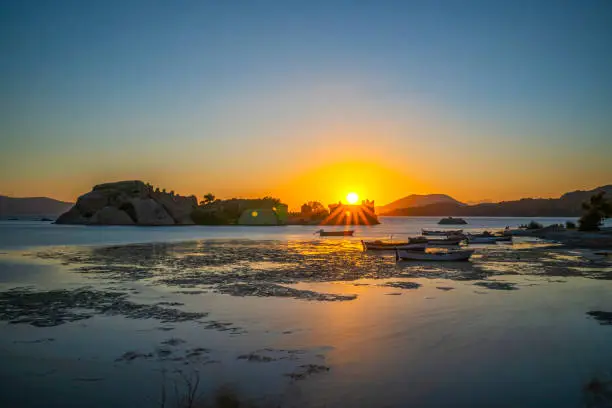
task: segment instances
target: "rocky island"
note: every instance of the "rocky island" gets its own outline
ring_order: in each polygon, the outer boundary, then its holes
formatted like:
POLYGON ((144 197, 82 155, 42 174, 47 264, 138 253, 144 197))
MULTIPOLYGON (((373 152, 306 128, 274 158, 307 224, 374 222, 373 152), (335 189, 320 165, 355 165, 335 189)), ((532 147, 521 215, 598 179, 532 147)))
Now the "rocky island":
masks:
POLYGON ((155 189, 152 185, 136 180, 101 184, 94 186, 91 191, 79 197, 75 205, 57 219, 56 224, 111 225, 194 225, 191 215, 197 205, 197 200, 195 196, 182 196, 155 189))

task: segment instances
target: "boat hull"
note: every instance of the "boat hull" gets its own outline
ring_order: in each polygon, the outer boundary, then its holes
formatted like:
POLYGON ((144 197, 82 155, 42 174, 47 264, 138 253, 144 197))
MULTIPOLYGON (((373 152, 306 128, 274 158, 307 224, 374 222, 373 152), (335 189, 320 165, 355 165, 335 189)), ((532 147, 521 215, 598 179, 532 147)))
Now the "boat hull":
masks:
POLYGON ((498 242, 512 242, 512 236, 473 236, 467 235, 467 239, 469 243, 478 244, 494 244, 498 242))
POLYGON ((442 236, 459 235, 463 234, 463 230, 456 230, 440 231, 422 229, 422 235, 427 236, 442 236))
POLYGON ((354 232, 354 230, 349 230, 347 231, 318 231, 319 235, 322 236, 353 236, 354 232))
POLYGON ((443 252, 424 252, 397 249, 396 252, 396 259, 399 260, 433 261, 452 261, 456 262, 461 261, 468 261, 473 254, 473 250, 462 250, 443 252))
POLYGON ((401 249, 406 250, 425 250, 429 244, 427 242, 419 243, 409 243, 405 242, 391 243, 379 242, 365 241, 361 241, 363 246, 364 250, 378 251, 389 250, 401 249))

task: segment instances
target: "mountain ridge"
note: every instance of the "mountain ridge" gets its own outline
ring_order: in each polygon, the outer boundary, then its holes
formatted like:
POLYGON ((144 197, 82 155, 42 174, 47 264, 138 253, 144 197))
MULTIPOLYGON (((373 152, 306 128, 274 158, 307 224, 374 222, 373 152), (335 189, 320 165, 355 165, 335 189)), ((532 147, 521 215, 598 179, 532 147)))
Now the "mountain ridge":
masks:
POLYGON ((396 200, 383 206, 377 207, 377 212, 382 213, 404 208, 421 207, 434 204, 447 203, 451 203, 461 205, 465 205, 465 204, 445 194, 427 194, 423 195, 417 194, 412 194, 396 200))
POLYGON ((557 198, 523 198, 519 200, 505 201, 497 203, 484 203, 473 205, 458 205, 454 203, 436 203, 424 206, 403 208, 381 213, 384 216, 502 216, 525 217, 551 216, 553 217, 578 216, 582 214, 581 204, 587 200, 594 194, 604 190, 608 199, 612 199, 612 184, 595 188, 591 190, 578 190, 566 193, 557 198))
POLYGON ((0 217, 15 216, 58 216, 69 209, 74 204, 46 197, 12 197, 0 195, 0 217))

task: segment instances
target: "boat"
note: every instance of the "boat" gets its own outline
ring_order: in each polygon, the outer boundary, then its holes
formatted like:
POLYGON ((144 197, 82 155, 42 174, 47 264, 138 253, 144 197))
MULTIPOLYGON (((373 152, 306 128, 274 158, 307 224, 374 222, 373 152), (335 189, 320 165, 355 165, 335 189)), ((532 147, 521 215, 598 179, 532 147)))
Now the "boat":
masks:
POLYGON ((512 241, 512 236, 506 235, 496 235, 486 232, 482 234, 473 235, 468 233, 466 237, 469 243, 479 243, 484 244, 500 242, 505 242, 512 241))
POLYGON ((428 241, 424 239, 422 240, 409 239, 408 241, 400 242, 386 242, 378 240, 374 241, 361 241, 364 251, 371 250, 377 251, 384 250, 393 250, 397 249, 414 250, 425 250, 428 245, 428 241))
POLYGON ((461 235, 463 234, 463 230, 445 230, 447 231, 439 230, 430 230, 422 229, 422 235, 427 236, 446 236, 457 235, 461 235))
POLYGON ((458 218, 449 217, 441 219, 438 223, 440 225, 463 225, 468 224, 466 223, 468 222, 461 218, 459 218, 458 218))
POLYGON ((317 233, 321 236, 353 236, 353 235, 355 231, 353 230, 333 231, 326 231, 322 229, 315 232, 316 235, 317 233))
POLYGON ((465 249, 459 250, 435 251, 437 252, 418 251, 404 250, 396 249, 396 261, 405 260, 430 261, 467 261, 473 254, 474 250, 465 249))
POLYGON ((449 236, 449 237, 441 239, 429 239, 428 241, 428 245, 433 247, 440 246, 458 246, 465 238, 462 236, 449 236))

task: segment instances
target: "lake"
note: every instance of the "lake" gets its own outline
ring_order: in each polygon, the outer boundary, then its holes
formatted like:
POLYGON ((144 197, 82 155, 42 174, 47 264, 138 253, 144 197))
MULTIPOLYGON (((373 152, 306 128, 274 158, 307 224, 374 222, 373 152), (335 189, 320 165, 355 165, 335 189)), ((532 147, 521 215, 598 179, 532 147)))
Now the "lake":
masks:
MULTIPOLYGON (((600 312, 612 312, 612 259, 592 251, 564 248, 534 239, 516 238, 512 244, 476 245, 471 263, 396 262, 392 253, 363 254, 359 239, 416 236, 422 228, 455 228, 437 226, 438 217, 382 217, 380 226, 357 227, 353 238, 318 238, 312 226, 260 227, 93 227, 57 225, 31 221, 0 221, 0 392, 0 406, 37 407, 158 407, 166 389, 166 407, 175 406, 175 386, 181 396, 198 379, 197 394, 206 397, 225 389, 256 406, 311 407, 579 407, 596 402, 598 397, 584 390, 594 380, 607 382, 612 368, 612 316, 600 312)), ((501 229, 530 222, 532 218, 471 218, 463 230, 501 229)), ((545 225, 576 219, 533 218, 545 225)))

